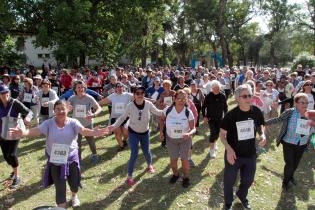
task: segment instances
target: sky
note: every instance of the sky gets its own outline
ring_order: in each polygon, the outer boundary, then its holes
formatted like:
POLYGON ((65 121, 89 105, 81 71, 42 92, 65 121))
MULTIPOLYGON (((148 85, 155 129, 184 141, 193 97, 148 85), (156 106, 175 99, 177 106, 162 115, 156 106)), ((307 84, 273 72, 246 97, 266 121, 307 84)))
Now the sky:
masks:
MULTIPOLYGON (((268 17, 260 16, 256 16, 249 22, 258 22, 262 33, 267 33, 268 31, 268 17)), ((306 7, 306 0, 288 0, 289 5, 290 4, 295 4, 293 3, 299 4, 306 7)))

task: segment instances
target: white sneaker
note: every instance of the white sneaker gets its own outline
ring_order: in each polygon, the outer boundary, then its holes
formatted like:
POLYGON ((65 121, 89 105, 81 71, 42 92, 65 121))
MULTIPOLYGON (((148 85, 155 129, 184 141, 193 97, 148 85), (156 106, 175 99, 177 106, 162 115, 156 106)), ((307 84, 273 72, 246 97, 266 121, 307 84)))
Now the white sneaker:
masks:
POLYGON ((212 159, 216 158, 216 152, 217 154, 216 149, 210 149, 209 156, 210 154, 210 158, 214 158, 212 159))
POLYGON ((73 196, 71 200, 72 200, 72 207, 79 207, 80 205, 80 199, 79 201, 77 194, 74 198, 73 196))

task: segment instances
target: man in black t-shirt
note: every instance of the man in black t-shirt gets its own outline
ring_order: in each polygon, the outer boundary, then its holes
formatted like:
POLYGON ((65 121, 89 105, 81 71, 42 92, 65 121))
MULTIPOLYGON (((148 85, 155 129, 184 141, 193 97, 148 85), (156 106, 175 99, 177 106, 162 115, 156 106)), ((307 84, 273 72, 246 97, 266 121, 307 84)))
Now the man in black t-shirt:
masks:
POLYGON ((253 183, 256 169, 256 154, 255 139, 257 131, 260 135, 261 141, 258 145, 263 146, 266 144, 266 138, 264 132, 264 118, 262 113, 259 108, 251 105, 252 89, 247 85, 239 85, 235 91, 235 98, 239 105, 226 114, 221 124, 220 135, 221 140, 225 147, 225 155, 224 184, 224 191, 225 209, 230 210, 233 202, 233 187, 235 183, 238 171, 240 171, 240 185, 236 194, 245 209, 251 209, 247 198, 248 190, 252 183, 253 183))

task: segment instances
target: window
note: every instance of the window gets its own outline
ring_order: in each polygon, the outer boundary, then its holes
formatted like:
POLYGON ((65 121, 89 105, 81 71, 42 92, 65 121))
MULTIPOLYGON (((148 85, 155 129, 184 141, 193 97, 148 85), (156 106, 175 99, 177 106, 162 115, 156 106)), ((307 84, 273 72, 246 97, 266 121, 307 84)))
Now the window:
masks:
POLYGON ((50 58, 50 54, 45 54, 45 58, 50 58))
POLYGON ((43 58, 43 54, 38 54, 38 58, 43 58))

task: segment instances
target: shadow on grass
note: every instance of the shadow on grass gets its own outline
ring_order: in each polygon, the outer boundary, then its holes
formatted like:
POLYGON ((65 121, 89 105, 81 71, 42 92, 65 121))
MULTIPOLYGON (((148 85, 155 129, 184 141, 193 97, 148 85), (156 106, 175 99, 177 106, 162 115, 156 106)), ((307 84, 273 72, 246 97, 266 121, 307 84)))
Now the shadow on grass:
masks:
POLYGON ((0 198, 0 204, 2 204, 9 209, 10 208, 15 205, 26 200, 34 195, 39 193, 45 189, 45 188, 41 186, 42 182, 41 180, 37 182, 30 185, 24 185, 26 186, 21 185, 17 190, 11 192, 0 198), (8 200, 10 198, 14 198, 14 200, 10 203, 6 202, 7 198, 8 200))
POLYGON ((215 208, 215 209, 220 207, 220 203, 224 203, 223 192, 223 183, 224 169, 222 169, 220 173, 218 173, 215 177, 215 181, 212 185, 209 190, 209 199, 208 204, 211 209, 215 208))

